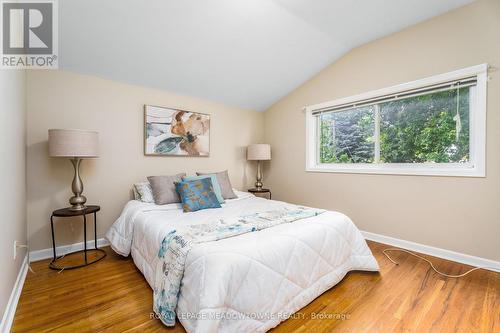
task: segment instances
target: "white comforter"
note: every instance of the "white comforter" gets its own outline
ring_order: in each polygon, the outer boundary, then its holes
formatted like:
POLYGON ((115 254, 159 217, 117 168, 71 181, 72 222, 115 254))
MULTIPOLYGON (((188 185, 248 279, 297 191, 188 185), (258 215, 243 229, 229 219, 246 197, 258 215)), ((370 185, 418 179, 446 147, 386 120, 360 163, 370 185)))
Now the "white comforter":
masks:
MULTIPOLYGON (((317 216, 230 238, 195 245, 188 255, 177 308, 177 316, 187 332, 264 332, 275 326, 341 280, 349 270, 378 271, 378 265, 360 232, 348 217, 340 213, 328 211, 317 216)), ((152 287, 154 283, 156 262, 160 244, 166 234, 180 224, 200 224, 220 218, 229 218, 261 211, 268 211, 282 208, 287 203, 259 198, 243 192, 237 192, 239 199, 228 200, 221 209, 212 209, 184 214, 179 204, 159 206, 131 200, 106 235, 115 251, 124 256, 132 255, 134 261, 152 287)))

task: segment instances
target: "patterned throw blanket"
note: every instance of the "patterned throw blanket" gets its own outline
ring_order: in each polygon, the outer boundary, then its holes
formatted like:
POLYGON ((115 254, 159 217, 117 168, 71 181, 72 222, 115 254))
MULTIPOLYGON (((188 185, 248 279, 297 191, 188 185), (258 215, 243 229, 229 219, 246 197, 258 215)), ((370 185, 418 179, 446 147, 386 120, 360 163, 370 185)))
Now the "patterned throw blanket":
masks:
POLYGON ((154 286, 154 298, 153 303, 154 311, 166 326, 175 326, 175 314, 181 282, 184 272, 186 258, 191 248, 197 243, 214 241, 264 229, 285 223, 289 223, 294 221, 319 215, 325 211, 298 206, 294 206, 277 210, 251 214, 229 219, 221 219, 215 222, 198 225, 193 225, 180 229, 174 230, 168 233, 161 243, 158 256, 154 286))

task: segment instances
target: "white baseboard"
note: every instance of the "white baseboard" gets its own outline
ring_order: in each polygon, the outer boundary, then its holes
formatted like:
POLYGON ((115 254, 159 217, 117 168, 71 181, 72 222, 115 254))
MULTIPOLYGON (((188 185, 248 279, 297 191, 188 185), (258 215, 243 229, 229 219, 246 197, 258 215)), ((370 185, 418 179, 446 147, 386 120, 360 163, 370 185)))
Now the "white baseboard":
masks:
POLYGON ((28 255, 26 255, 21 265, 16 281, 14 285, 0 324, 0 332, 5 333, 10 332, 13 322, 17 306, 22 290, 27 273, 28 267, 28 255))
MULTIPOLYGON (((50 258, 53 258, 53 248, 47 248, 45 249, 33 251, 30 251, 29 258, 30 262, 32 262, 50 258)), ((84 247, 82 242, 76 243, 68 245, 60 246, 56 247, 57 257, 74 251, 83 250, 84 247)), ((109 241, 105 238, 101 238, 97 240, 98 248, 110 245, 109 241)), ((92 241, 87 241, 87 249, 94 249, 94 240, 90 240, 92 241)))
POLYGON ((365 231, 361 231, 365 239, 409 250, 425 254, 460 263, 476 267, 482 267, 489 270, 496 271, 500 271, 500 262, 492 260, 460 253, 413 242, 373 233, 365 231))

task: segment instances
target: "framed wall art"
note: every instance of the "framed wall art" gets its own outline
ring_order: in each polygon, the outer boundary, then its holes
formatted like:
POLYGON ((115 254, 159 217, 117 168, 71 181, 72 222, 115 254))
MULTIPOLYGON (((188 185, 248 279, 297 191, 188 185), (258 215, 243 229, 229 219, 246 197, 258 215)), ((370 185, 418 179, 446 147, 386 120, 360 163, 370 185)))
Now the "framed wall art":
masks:
POLYGON ((145 136, 144 140, 145 146, 145 155, 166 156, 209 156, 210 150, 210 115, 206 114, 164 107, 145 105, 144 110, 145 118, 145 136))

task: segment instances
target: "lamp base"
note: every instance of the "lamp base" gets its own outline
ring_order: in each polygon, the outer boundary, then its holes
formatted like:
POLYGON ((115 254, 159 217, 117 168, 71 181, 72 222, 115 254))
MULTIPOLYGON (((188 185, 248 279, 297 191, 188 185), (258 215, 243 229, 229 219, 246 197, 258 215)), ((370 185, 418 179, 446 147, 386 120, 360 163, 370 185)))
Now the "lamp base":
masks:
POLYGON ((262 180, 263 176, 262 177, 261 161, 257 161, 257 171, 255 187, 257 190, 261 190, 263 186, 262 180))
POLYGON ((75 196, 74 196, 69 199, 69 203, 71 204, 70 210, 79 211, 77 210, 82 210, 86 208, 85 204, 87 200, 87 199, 85 196, 81 195, 77 195, 75 196))
POLYGON ((73 165, 74 169, 74 176, 72 184, 72 192, 75 194, 68 200, 71 205, 69 209, 75 211, 80 211, 86 208, 85 204, 88 199, 82 195, 83 189, 83 185, 82 181, 80 177, 80 168, 81 158, 72 158, 71 161, 73 165))
POLYGON ((69 207, 69 210, 75 211, 79 211, 84 210, 87 208, 85 205, 81 204, 76 204, 78 205, 71 205, 73 206, 69 207))

